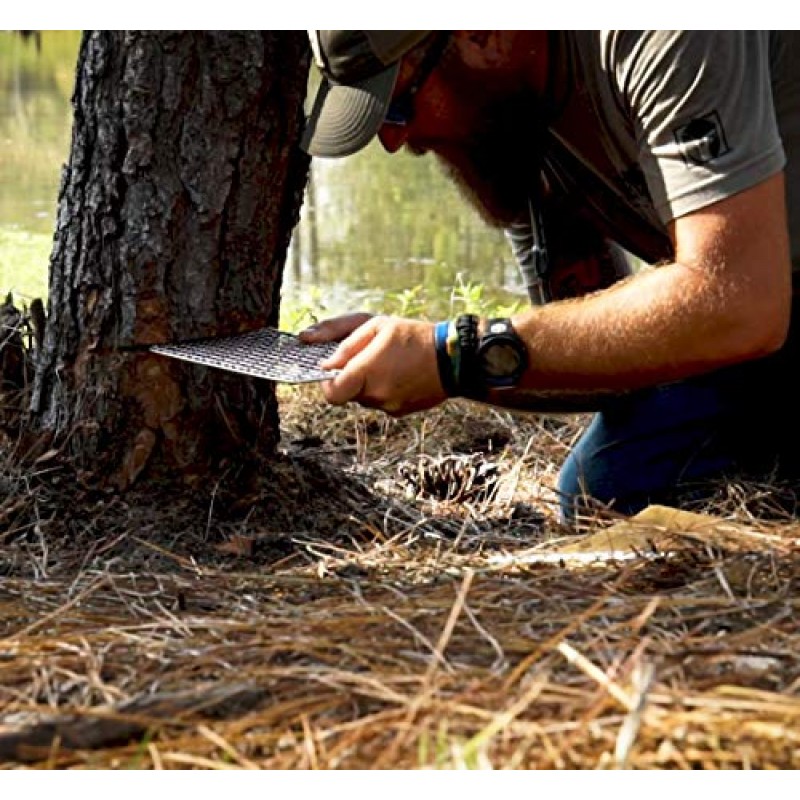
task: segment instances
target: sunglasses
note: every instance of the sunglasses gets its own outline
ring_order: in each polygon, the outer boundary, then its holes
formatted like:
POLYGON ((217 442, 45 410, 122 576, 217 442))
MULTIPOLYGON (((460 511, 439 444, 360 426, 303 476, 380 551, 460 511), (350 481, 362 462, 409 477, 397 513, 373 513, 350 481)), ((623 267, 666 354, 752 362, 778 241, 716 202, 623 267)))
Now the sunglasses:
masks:
POLYGON ((450 31, 441 31, 437 36, 431 46, 425 54, 417 70, 417 74, 409 87, 400 95, 392 100, 389 106, 384 120, 384 124, 403 126, 410 124, 414 115, 414 102, 415 96, 428 79, 440 60, 449 41, 450 31))

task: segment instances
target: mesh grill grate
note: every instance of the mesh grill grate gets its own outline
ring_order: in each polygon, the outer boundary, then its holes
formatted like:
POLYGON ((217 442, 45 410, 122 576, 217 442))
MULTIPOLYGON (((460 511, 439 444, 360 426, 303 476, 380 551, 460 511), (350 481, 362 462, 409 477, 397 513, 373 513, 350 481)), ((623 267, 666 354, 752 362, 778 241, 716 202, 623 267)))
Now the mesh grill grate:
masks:
POLYGON ((302 344, 295 335, 266 328, 234 336, 202 339, 182 343, 154 345, 149 348, 152 352, 202 365, 226 370, 272 381, 288 383, 300 383, 326 380, 334 377, 339 371, 321 370, 318 362, 334 353, 338 343, 312 344, 302 344))

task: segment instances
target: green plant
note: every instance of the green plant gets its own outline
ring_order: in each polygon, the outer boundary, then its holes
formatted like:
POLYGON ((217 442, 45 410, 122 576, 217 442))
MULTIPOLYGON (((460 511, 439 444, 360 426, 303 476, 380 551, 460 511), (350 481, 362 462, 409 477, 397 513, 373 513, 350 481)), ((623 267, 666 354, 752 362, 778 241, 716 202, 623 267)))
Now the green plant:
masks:
POLYGON ((322 288, 317 285, 304 289, 298 300, 290 299, 284 299, 281 305, 279 326, 282 331, 297 331, 317 322, 326 315, 322 288))
POLYGON ((498 302, 496 298, 487 295, 485 283, 470 281, 464 281, 462 273, 458 273, 456 277, 456 284, 451 291, 449 312, 451 316, 467 313, 477 314, 486 317, 507 317, 521 310, 525 305, 522 300, 515 300, 504 304, 498 302))
POLYGON ((424 317, 428 311, 427 299, 424 287, 420 283, 412 287, 404 289, 398 292, 393 292, 388 294, 386 300, 386 306, 385 310, 389 313, 393 313, 403 317, 424 317))
POLYGON ((489 742, 482 737, 480 733, 465 742, 461 737, 454 737, 449 734, 447 719, 441 721, 434 735, 427 729, 421 732, 417 745, 419 766, 423 769, 464 769, 468 770, 493 769, 487 751, 489 742))

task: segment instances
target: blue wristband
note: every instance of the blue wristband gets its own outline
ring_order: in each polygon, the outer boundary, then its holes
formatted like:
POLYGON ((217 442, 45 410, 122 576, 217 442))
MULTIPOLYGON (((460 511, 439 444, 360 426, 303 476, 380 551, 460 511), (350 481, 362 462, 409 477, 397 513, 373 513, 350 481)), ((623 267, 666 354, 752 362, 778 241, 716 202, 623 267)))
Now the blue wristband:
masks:
POLYGON ((456 382, 453 365, 448 348, 448 336, 451 323, 447 321, 438 322, 435 328, 435 345, 438 370, 441 383, 444 390, 448 397, 452 397, 456 395, 456 382))

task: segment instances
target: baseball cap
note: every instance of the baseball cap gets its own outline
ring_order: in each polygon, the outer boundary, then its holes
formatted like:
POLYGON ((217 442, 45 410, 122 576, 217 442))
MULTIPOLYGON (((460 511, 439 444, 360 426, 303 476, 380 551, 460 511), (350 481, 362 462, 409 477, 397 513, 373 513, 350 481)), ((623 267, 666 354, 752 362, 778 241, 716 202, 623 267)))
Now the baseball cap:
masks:
POLYGON ((310 30, 308 33, 316 63, 324 76, 307 122, 301 146, 312 155, 332 158, 346 156, 356 152, 368 144, 383 123, 392 96, 402 57, 426 37, 431 31, 356 31, 310 30))

